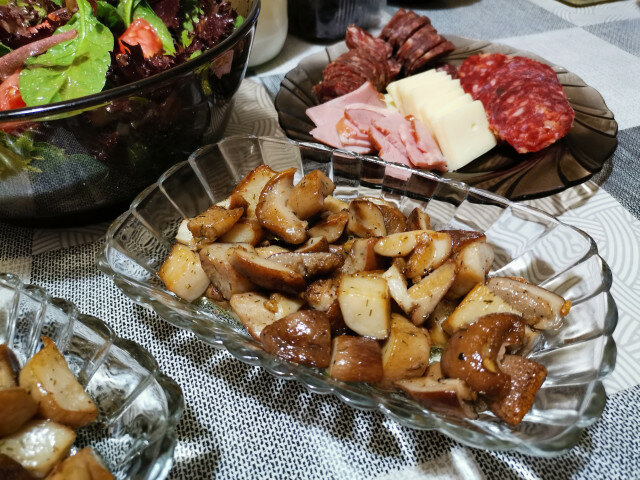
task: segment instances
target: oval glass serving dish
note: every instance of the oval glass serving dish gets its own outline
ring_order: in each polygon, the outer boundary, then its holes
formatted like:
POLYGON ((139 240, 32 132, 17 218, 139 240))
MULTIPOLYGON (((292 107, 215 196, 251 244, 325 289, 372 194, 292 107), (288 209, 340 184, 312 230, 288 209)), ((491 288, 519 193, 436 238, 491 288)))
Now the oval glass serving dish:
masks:
POLYGON ((53 298, 38 286, 24 284, 17 275, 0 274, 0 343, 6 343, 14 352, 21 366, 42 347, 41 337, 46 335, 52 339, 63 355, 72 371, 98 408, 98 421, 77 430, 77 437, 72 450, 90 446, 99 454, 117 479, 160 480, 166 478, 171 468, 176 440, 175 429, 184 409, 182 392, 174 381, 160 372, 157 363, 149 352, 134 342, 117 337, 111 328, 97 318, 79 313, 73 304, 58 298, 53 298))
POLYGON ((599 418, 607 400, 601 379, 615 367, 616 347, 611 335, 617 323, 617 309, 610 294, 611 274, 592 239, 580 230, 562 223, 544 212, 514 203, 496 195, 430 174, 314 144, 299 143, 285 139, 242 136, 229 138, 196 151, 187 162, 176 165, 137 197, 130 209, 114 222, 107 233, 105 249, 98 259, 99 267, 134 301, 152 308, 171 324, 193 331, 203 341, 228 350, 234 357, 248 364, 260 365, 279 378, 295 379, 312 392, 333 394, 352 407, 366 409, 376 409, 407 427, 437 430, 467 445, 486 449, 515 450, 532 455, 549 456, 562 452, 578 442, 582 430, 599 418), (261 163, 267 163, 274 171, 296 166, 298 178, 311 170, 320 169, 337 184, 333 196, 346 200, 362 195, 379 196, 394 204, 406 214, 417 205, 430 214, 433 229, 469 229, 483 231, 494 248, 496 257, 491 274, 521 277, 554 291, 572 301, 573 308, 559 329, 546 333, 529 356, 548 368, 548 376, 537 396, 532 409, 517 427, 511 428, 488 412, 482 412, 476 421, 432 413, 401 393, 382 390, 367 384, 347 383, 334 380, 321 370, 293 364, 265 352, 248 334, 232 313, 204 299, 191 303, 182 300, 165 289, 156 273, 169 251, 182 218, 192 217, 226 197, 244 175, 261 163))

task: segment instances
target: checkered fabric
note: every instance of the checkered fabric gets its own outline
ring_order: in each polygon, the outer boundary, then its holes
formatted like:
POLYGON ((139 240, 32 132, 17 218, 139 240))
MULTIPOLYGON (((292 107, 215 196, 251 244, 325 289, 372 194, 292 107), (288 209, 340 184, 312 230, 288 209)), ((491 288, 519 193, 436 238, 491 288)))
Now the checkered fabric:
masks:
MULTIPOLYGON (((608 403, 600 422, 585 431, 580 444, 560 459, 534 459, 517 454, 486 452, 467 448, 438 433, 407 430, 378 413, 356 411, 334 398, 311 394, 295 383, 275 379, 262 369, 246 365, 198 341, 193 334, 170 326, 152 312, 135 305, 95 268, 95 258, 104 246, 102 238, 108 224, 61 230, 41 230, 0 223, 0 271, 9 271, 77 304, 81 310, 106 320, 120 335, 142 344, 156 357, 163 371, 173 377, 183 389, 187 408, 178 429, 179 439, 171 479, 361 479, 407 479, 456 478, 473 479, 640 478, 640 399, 640 275, 640 203, 637 191, 640 186, 640 7, 636 0, 614 2, 580 9, 551 0, 433 0, 413 4, 431 7, 420 11, 428 15, 440 31, 473 38, 488 39, 532 51, 577 74, 602 94, 620 124, 619 146, 610 165, 598 179, 549 198, 528 202, 586 230, 595 240, 614 273, 612 293, 619 307, 619 323, 615 335, 618 348, 617 368, 607 380, 608 403)), ((281 135, 271 99, 283 75, 303 57, 322 47, 290 37, 280 57, 252 72, 239 91, 227 134, 281 135)), ((395 7, 388 7, 388 17, 395 7)))

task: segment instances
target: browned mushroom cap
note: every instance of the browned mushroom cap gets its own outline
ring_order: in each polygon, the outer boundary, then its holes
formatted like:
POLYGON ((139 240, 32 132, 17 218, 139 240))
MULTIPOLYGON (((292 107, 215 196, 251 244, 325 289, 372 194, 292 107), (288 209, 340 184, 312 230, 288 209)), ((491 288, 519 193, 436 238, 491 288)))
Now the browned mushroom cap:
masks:
POLYGON ((230 261, 232 251, 239 249, 250 249, 251 245, 213 243, 200 250, 199 256, 202 268, 211 282, 225 299, 229 300, 233 294, 252 291, 257 289, 256 285, 244 276, 233 267, 230 261))
POLYGON ((196 239, 205 239, 210 242, 212 242, 229 231, 244 214, 244 208, 227 209, 219 206, 214 205, 199 215, 189 220, 187 224, 188 228, 196 239))
POLYGON ((501 363, 501 370, 510 377, 509 389, 506 395, 490 399, 488 405, 492 412, 509 424, 514 426, 520 423, 525 414, 531 409, 535 396, 547 376, 547 369, 542 365, 532 360, 516 355, 506 355, 501 363))
POLYGON ((373 202, 361 199, 355 199, 350 202, 349 209, 349 215, 347 227, 347 231, 359 237, 380 237, 386 235, 386 229, 382 212, 373 202))
POLYGON ((425 212, 416 207, 411 212, 407 219, 406 226, 406 231, 419 230, 430 230, 430 219, 429 215, 425 212))
POLYGON ((321 236, 313 236, 304 244, 295 251, 301 253, 322 252, 329 252, 329 243, 325 237, 321 236))
POLYGON ((259 243, 264 235, 264 231, 257 220, 248 218, 241 218, 230 230, 220 237, 220 242, 231 243, 244 243, 252 245, 255 245, 259 243))
POLYGON ((498 357, 504 345, 520 345, 524 336, 524 330, 525 324, 520 316, 509 314, 492 314, 480 318, 465 330, 460 330, 452 335, 442 354, 441 363, 442 372, 445 376, 464 380, 474 391, 484 393, 491 397, 503 395, 509 390, 509 375, 501 371, 498 364, 498 357))
POLYGON ((401 388, 412 398, 432 411, 443 414, 461 417, 477 418, 477 414, 474 409, 472 403, 476 400, 476 395, 463 380, 443 377, 440 370, 440 363, 435 363, 428 368, 427 375, 423 377, 396 381, 396 385, 401 388))
POLYGON ((334 197, 330 195, 325 198, 323 208, 325 212, 337 213, 344 210, 348 210, 349 206, 347 203, 334 197))
POLYGON ((272 294, 269 298, 255 292, 245 292, 247 293, 234 294, 231 298, 229 303, 241 322, 253 338, 260 341, 260 335, 264 327, 300 309, 304 302, 296 298, 287 297, 277 293, 272 294))
POLYGON ((451 238, 449 234, 436 231, 430 231, 429 233, 422 236, 409 258, 406 265, 405 271, 405 275, 409 278, 413 279, 416 284, 424 276, 444 263, 450 256, 452 252, 452 245, 451 238))
POLYGON ((397 208, 391 205, 378 205, 378 207, 382 213, 387 235, 405 231, 406 227, 406 219, 403 213, 397 208))
POLYGON ((262 226, 286 242, 293 244, 302 244, 307 238, 307 222, 298 218, 287 204, 291 192, 293 188, 293 180, 296 169, 291 168, 278 173, 269 180, 262 191, 259 202, 256 208, 256 215, 262 226))
POLYGON ((486 241, 486 236, 481 232, 465 230, 440 230, 440 232, 448 233, 450 235, 452 242, 452 248, 454 253, 458 251, 463 247, 472 242, 482 241, 482 242, 486 241))
POLYGON ((325 237, 329 243, 337 241, 342 235, 349 219, 349 215, 348 211, 339 211, 339 212, 332 214, 316 223, 313 227, 309 229, 309 235, 314 237, 319 236, 325 237))
POLYGON ((330 323, 328 317, 322 312, 310 310, 301 310, 286 316, 263 328, 260 337, 266 351, 296 363, 323 368, 329 367, 331 355, 331 344, 330 323))
POLYGON ((382 355, 380 346, 376 340, 370 338, 342 335, 335 338, 333 342, 333 349, 331 361, 330 374, 334 379, 350 382, 360 382, 377 383, 382 379, 383 375, 382 355))
POLYGON ((305 289, 306 283, 304 278, 301 274, 286 266, 273 260, 263 258, 255 253, 238 249, 234 249, 230 257, 231 265, 242 275, 255 284, 271 291, 279 291, 284 293, 295 294, 305 289))
POLYGON ((571 303, 560 296, 541 287, 522 281, 506 277, 492 277, 487 282, 487 287, 511 306, 520 312, 528 324, 540 329, 552 328, 560 323, 562 317, 568 314, 571 303))
POLYGON ((312 309, 326 313, 330 321, 332 334, 343 333, 347 328, 342 315, 337 295, 337 281, 333 278, 317 280, 308 286, 304 294, 304 298, 312 309))
POLYGON ((377 238, 365 238, 361 239, 355 239, 352 243, 347 257, 341 271, 344 273, 353 273, 376 270, 384 268, 384 258, 378 255, 374 250, 378 240, 377 238))
POLYGON ((288 253, 280 253, 272 255, 267 259, 277 262, 290 268, 298 272, 306 278, 317 276, 327 275, 333 272, 342 266, 344 262, 343 257, 339 254, 328 252, 313 252, 307 253, 292 252, 288 253))
POLYGON ((323 210, 325 198, 333 192, 335 188, 334 183, 325 174, 318 170, 314 170, 304 176, 292 190, 287 203, 296 216, 301 219, 307 219, 323 210))

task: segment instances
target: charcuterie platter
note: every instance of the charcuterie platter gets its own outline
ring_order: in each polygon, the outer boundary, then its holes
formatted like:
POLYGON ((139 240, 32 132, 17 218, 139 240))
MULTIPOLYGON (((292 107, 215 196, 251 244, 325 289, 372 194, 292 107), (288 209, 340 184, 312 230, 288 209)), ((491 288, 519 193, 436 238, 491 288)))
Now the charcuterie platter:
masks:
MULTIPOLYGON (((387 125, 404 121, 401 117, 409 114, 418 116, 426 104, 442 110, 443 98, 456 98, 445 106, 463 104, 467 116, 450 114, 449 125, 428 115, 424 122, 433 135, 449 164, 450 168, 441 167, 428 153, 425 168, 442 171, 443 176, 494 192, 514 200, 536 198, 552 194, 586 181, 601 170, 616 148, 617 123, 600 94, 574 74, 531 53, 519 51, 509 46, 448 35, 442 45, 451 51, 420 73, 420 62, 405 55, 403 71, 391 82, 377 82, 378 77, 373 77, 371 89, 388 95, 373 102, 366 98, 365 87, 341 89, 350 82, 347 76, 340 82, 331 82, 336 70, 340 76, 340 59, 349 64, 354 63, 354 36, 347 31, 347 40, 308 57, 286 75, 275 102, 281 125, 289 137, 296 140, 318 142, 364 154, 373 154, 395 163, 402 163, 389 153, 391 148, 370 150, 365 136, 343 146, 326 138, 324 127, 318 120, 324 112, 315 107, 355 96, 345 118, 363 118, 363 97, 368 115, 381 105, 396 110, 389 119, 385 118, 387 125), (493 79, 479 74, 486 66, 477 64, 504 60, 506 57, 510 71, 530 72, 532 65, 537 75, 533 87, 526 76, 520 95, 526 95, 524 119, 519 124, 516 117, 523 111, 506 103, 513 100, 503 95, 492 112, 491 102, 471 89, 478 88, 479 82, 501 81, 514 92, 521 77, 509 77, 500 70, 493 79), (457 130, 460 121, 468 121, 470 133, 477 123, 468 116, 482 109, 482 103, 493 134, 486 133, 484 140, 473 139, 462 150, 473 150, 477 156, 457 164, 457 140, 465 135, 457 130), (540 122, 542 129, 532 135, 525 131, 536 111, 550 106, 553 111, 540 122), (409 105, 396 105, 403 98, 410 98, 409 105), (420 103, 419 108, 411 109, 415 102, 420 103), (367 147, 359 147, 362 140, 367 147)), ((403 46, 396 47, 388 62, 392 71, 398 58, 402 61, 403 46)), ((411 159, 411 165, 418 168, 424 164, 411 159)), ((382 147, 377 138, 371 137, 376 147, 382 147)), ((366 41, 379 42, 379 38, 369 36, 366 41)), ((499 85, 492 92, 503 93, 499 85)), ((373 131, 377 136, 384 128, 373 131)), ((431 56, 428 51, 420 59, 431 56)))

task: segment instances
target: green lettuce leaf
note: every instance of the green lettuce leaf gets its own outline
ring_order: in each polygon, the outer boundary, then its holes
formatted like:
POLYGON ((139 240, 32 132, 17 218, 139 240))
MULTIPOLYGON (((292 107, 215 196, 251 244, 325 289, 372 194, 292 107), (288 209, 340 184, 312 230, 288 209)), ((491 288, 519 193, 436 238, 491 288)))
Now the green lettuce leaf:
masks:
POLYGON ((146 2, 142 2, 137 5, 133 11, 132 17, 133 19, 142 18, 148 22, 155 30, 162 42, 165 55, 172 55, 176 53, 176 51, 173 38, 163 21, 158 17, 150 6, 146 2))
POLYGON ((122 32, 125 28, 124 20, 116 8, 109 3, 103 0, 97 0, 97 18, 106 26, 111 30, 117 32, 122 32))
POLYGON ((78 11, 67 24, 57 29, 56 34, 74 29, 78 31, 78 37, 55 46, 42 55, 28 59, 20 75, 19 85, 22 98, 28 106, 41 105, 75 98, 100 92, 105 85, 107 71, 111 62, 110 54, 114 46, 114 39, 111 32, 93 16, 92 8, 86 0, 77 0, 78 11))
POLYGON ((3 56, 8 53, 11 52, 11 48, 10 48, 5 45, 1 43, 0 44, 0 57, 3 56))

